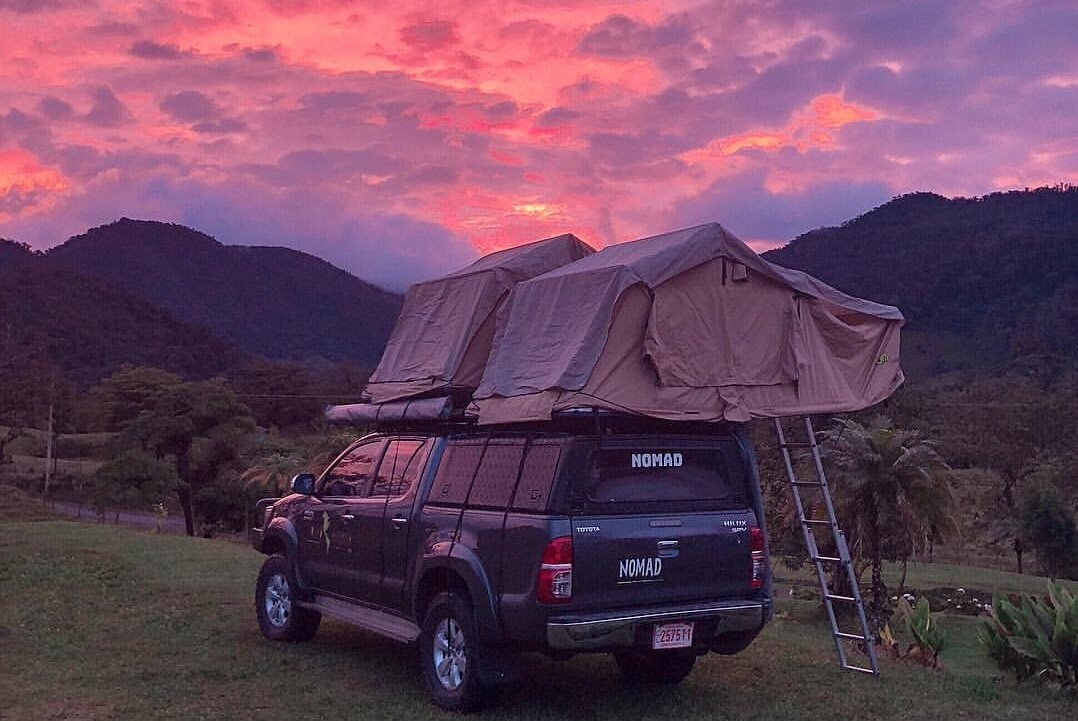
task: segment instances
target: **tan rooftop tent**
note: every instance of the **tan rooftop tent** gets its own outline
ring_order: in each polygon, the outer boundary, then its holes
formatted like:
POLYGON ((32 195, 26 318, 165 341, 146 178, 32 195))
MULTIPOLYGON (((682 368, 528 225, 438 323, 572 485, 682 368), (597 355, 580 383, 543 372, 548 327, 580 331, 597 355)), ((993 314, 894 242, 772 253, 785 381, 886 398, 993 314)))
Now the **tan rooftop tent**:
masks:
POLYGON ((559 236, 489 254, 467 267, 445 277, 413 285, 407 293, 403 309, 379 364, 369 380, 367 391, 373 404, 461 389, 468 394, 477 386, 486 364, 494 331, 496 313, 515 284, 577 260, 596 251, 569 233, 559 236))
POLYGON ((490 357, 469 411, 483 424, 544 420, 556 412, 579 407, 593 407, 672 420, 745 421, 754 418, 855 411, 886 399, 904 379, 899 366, 899 331, 904 319, 896 308, 848 296, 805 274, 769 263, 716 223, 607 247, 594 254, 516 285, 501 314, 490 357))

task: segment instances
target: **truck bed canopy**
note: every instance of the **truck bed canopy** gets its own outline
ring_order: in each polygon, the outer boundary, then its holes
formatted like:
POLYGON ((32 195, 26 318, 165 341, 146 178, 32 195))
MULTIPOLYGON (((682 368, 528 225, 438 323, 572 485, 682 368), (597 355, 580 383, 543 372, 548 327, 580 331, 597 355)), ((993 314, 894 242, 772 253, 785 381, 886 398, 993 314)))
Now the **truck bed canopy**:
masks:
POLYGON ((407 293, 402 311, 379 364, 366 387, 371 401, 378 403, 457 390, 469 393, 478 385, 489 355, 497 311, 515 284, 577 260, 596 251, 570 233, 486 255, 470 265, 445 277, 413 285, 407 293))
MULTIPOLYGON (((905 320, 897 308, 849 296, 804 273, 770 264, 718 224, 708 224, 613 246, 515 285, 498 318, 495 337, 469 412, 482 424, 543 420, 562 410, 586 406, 673 420, 744 421, 754 418, 855 411, 887 398, 904 379, 899 364, 899 329, 905 320)), ((451 340, 438 332, 439 343, 451 340)))

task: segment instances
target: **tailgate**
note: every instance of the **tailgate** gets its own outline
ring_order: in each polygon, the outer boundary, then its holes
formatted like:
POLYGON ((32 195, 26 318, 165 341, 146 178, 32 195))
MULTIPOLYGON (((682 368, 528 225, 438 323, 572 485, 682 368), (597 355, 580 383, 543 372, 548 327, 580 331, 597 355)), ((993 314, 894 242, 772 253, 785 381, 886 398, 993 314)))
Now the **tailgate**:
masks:
POLYGON ((752 510, 727 512, 637 516, 592 516, 573 520, 573 607, 582 609, 601 606, 610 608, 743 596, 751 594, 751 564, 749 527, 756 524, 752 510))
POLYGON ((746 596, 752 593, 751 527, 757 525, 744 457, 734 440, 726 438, 652 435, 608 438, 592 447, 588 476, 574 479, 571 515, 573 534, 573 607, 625 606, 746 596))

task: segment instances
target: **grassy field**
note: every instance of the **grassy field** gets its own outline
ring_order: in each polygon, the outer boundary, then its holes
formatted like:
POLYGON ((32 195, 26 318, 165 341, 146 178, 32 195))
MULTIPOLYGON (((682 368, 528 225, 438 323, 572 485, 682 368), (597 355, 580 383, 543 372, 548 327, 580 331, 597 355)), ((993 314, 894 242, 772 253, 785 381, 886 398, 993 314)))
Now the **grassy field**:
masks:
MULTIPOLYGON (((0 526, 0 719, 345 719, 402 719, 445 718, 424 697, 414 651, 328 620, 311 643, 295 645, 264 642, 254 619, 252 591, 261 556, 241 545, 64 521, 7 522, 0 526)), ((989 719, 1073 717, 1078 705, 1046 691, 995 681, 996 671, 976 646, 976 618, 943 617, 950 643, 943 656, 944 673, 896 661, 885 661, 881 679, 841 672, 815 602, 791 599, 780 587, 777 618, 750 649, 737 657, 706 657, 686 682, 674 688, 640 688, 624 684, 607 656, 581 657, 558 663, 537 655, 524 656, 519 682, 507 688, 498 705, 478 718, 521 719, 740 719, 989 719)), ((918 581, 1041 590, 1043 582, 995 574, 988 580, 977 569, 920 567, 918 581)))

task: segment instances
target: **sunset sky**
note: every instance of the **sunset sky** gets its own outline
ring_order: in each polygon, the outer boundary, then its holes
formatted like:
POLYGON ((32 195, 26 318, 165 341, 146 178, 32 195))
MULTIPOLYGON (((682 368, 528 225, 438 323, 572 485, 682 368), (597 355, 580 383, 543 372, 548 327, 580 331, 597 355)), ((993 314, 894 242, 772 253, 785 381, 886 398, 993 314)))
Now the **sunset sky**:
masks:
POLYGON ((116 2, 109 0, 0 0, 0 235, 43 249, 120 216, 181 222, 230 243, 284 245, 312 252, 361 277, 394 288, 459 267, 482 252, 571 231, 596 247, 714 219, 760 249, 859 215, 901 193, 919 190, 965 196, 1078 180, 1078 2, 945 1, 612 2, 585 0, 382 2, 267 0, 116 2))

